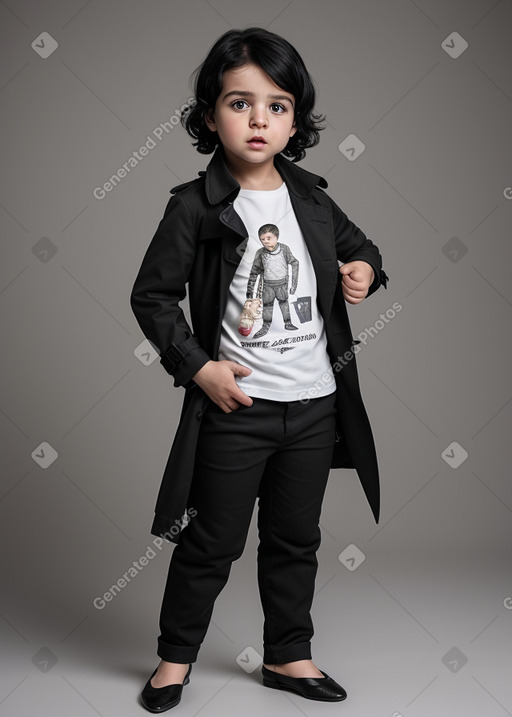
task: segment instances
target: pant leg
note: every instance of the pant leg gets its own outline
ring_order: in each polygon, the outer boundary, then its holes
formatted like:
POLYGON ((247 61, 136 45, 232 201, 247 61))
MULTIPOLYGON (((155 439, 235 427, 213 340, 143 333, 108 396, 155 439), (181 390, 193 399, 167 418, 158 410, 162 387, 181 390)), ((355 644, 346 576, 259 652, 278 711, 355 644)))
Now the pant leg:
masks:
POLYGON ((211 401, 202 419, 189 502, 197 512, 183 530, 172 554, 162 602, 157 654, 164 660, 184 663, 195 662, 209 625, 216 598, 227 582, 232 562, 240 557, 244 549, 260 482, 268 456, 273 452, 284 434, 282 417, 285 407, 283 403, 254 398, 251 406, 243 406, 230 413, 225 413, 211 401))
POLYGON ((311 640, 314 630, 310 613, 318 564, 316 556, 321 540, 319 520, 335 442, 335 393, 326 396, 312 399, 305 404, 295 401, 288 404, 284 417, 285 437, 279 448, 270 458, 262 481, 258 515, 259 542, 258 553, 258 583, 264 615, 263 641, 264 649, 263 663, 278 664, 304 659, 311 659, 311 640))
POLYGON ((288 277, 283 283, 275 287, 275 294, 278 301, 282 316, 284 322, 291 322, 291 317, 289 304, 288 300, 289 296, 288 289, 288 277))
POLYGON ((264 323, 271 323, 273 316, 273 310, 275 298, 275 291, 273 285, 268 285, 264 283, 262 294, 262 301, 263 305, 262 314, 262 318, 264 323))

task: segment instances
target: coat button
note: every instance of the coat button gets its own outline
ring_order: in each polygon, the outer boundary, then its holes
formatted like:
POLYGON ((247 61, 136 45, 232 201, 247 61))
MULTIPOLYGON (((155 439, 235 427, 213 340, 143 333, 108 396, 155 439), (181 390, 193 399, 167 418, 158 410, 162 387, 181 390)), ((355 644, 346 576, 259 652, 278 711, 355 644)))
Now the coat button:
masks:
POLYGON ((200 420, 202 418, 203 412, 202 410, 199 410, 196 415, 197 419, 200 420))

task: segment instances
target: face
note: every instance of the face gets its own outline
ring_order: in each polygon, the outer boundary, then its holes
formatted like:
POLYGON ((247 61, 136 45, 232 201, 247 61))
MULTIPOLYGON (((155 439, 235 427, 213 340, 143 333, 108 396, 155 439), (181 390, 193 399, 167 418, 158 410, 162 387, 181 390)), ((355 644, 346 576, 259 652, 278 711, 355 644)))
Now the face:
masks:
POLYGON ((209 130, 217 132, 228 157, 252 163, 263 163, 282 151, 296 131, 294 120, 295 99, 293 95, 280 89, 260 67, 255 65, 248 65, 226 71, 223 75, 223 86, 213 113, 209 113, 204 117, 209 130), (254 136, 263 137, 264 143, 249 143, 254 136))
POLYGON ((261 235, 260 240, 263 245, 268 251, 272 251, 275 249, 278 239, 273 233, 269 232, 261 235))

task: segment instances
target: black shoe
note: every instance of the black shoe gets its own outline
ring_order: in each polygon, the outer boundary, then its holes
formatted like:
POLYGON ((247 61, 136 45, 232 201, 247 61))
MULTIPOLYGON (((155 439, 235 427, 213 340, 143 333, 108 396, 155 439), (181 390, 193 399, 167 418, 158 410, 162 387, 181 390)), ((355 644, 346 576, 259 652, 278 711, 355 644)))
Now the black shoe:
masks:
POLYGON ((183 688, 183 686, 188 684, 192 666, 191 662, 182 684, 177 683, 165 686, 160 688, 156 688, 151 685, 151 679, 157 673, 158 666, 154 671, 141 692, 140 699, 143 706, 149 711, 153 713, 158 713, 163 712, 175 706, 180 702, 183 688))
POLYGON ((284 690, 296 693, 308 699, 323 701, 341 701, 347 698, 347 694, 343 687, 336 682, 324 672, 320 670, 324 676, 323 678, 312 677, 296 678, 284 675, 270 670, 262 665, 263 684, 268 687, 284 690))
POLYGON ((269 331, 270 327, 270 323, 264 322, 259 330, 253 337, 254 339, 259 338, 263 336, 269 331))

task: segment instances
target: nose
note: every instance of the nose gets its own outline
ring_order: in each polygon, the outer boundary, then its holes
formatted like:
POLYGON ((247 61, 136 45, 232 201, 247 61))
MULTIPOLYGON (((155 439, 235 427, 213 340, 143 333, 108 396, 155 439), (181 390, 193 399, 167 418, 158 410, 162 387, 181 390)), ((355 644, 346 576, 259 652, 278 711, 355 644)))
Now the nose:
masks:
POLYGON ((255 126, 260 127, 266 126, 268 123, 267 111, 265 107, 257 105, 253 105, 251 115, 251 126, 255 126))

